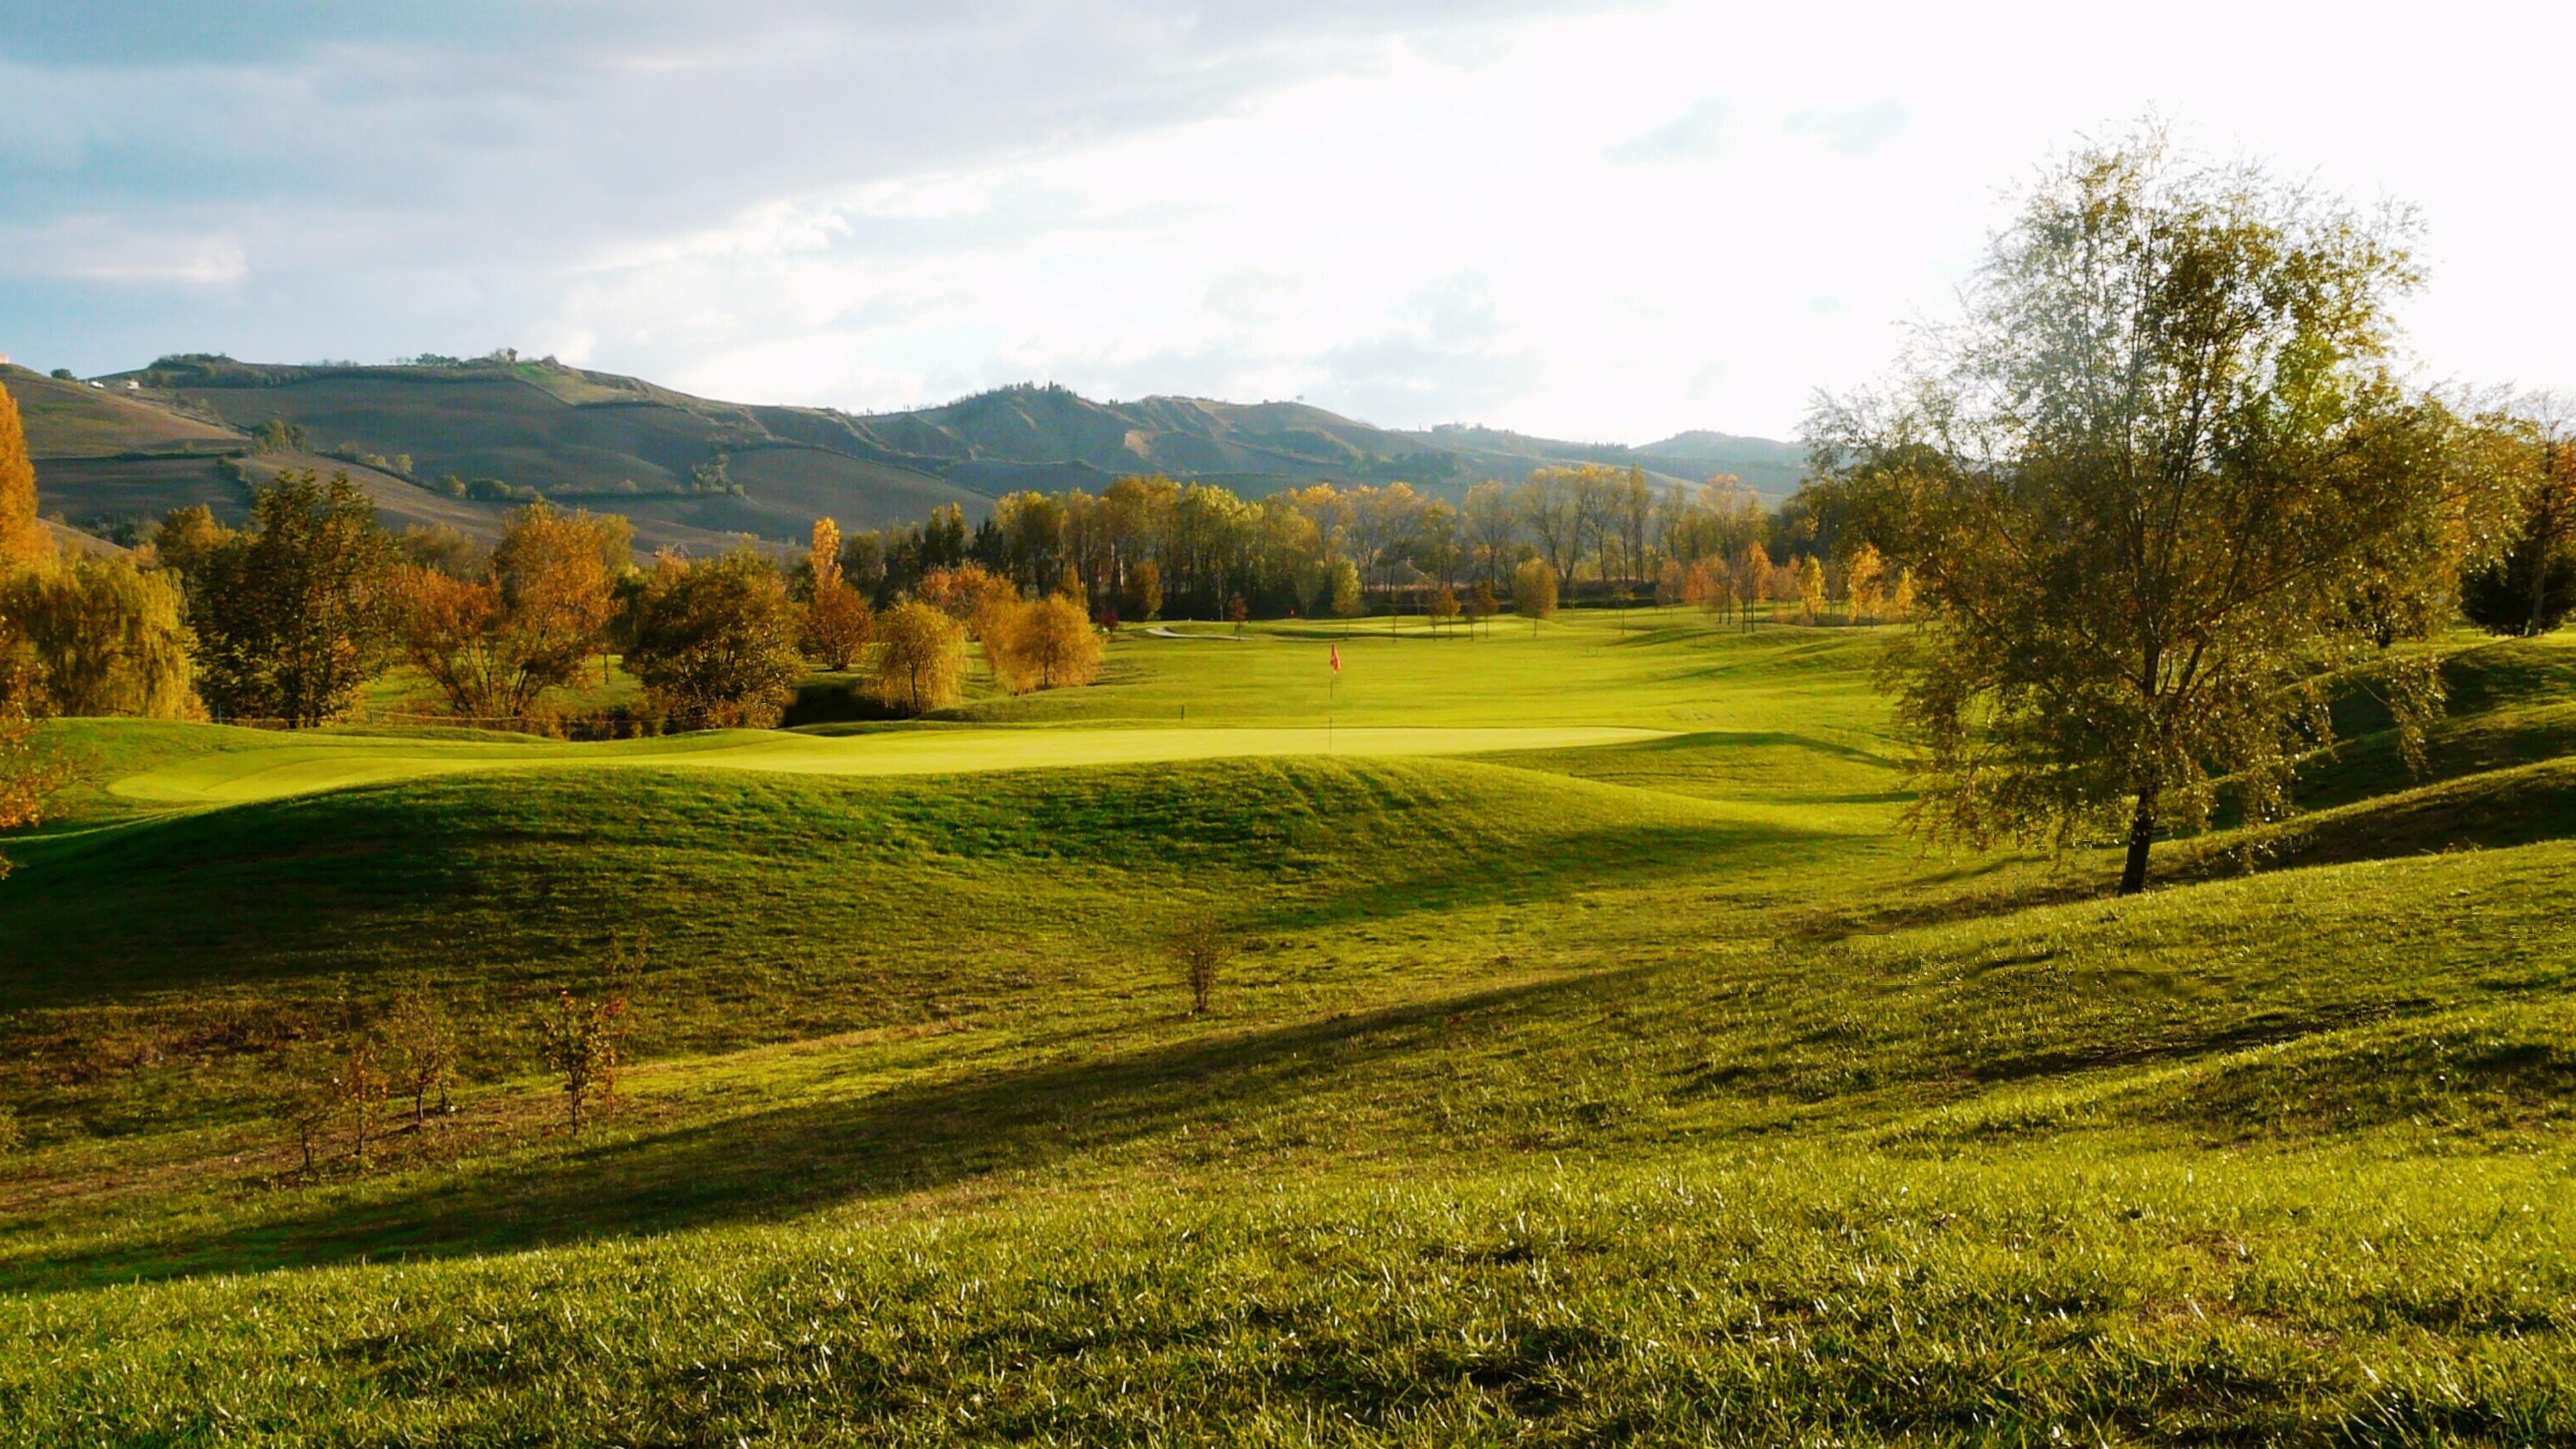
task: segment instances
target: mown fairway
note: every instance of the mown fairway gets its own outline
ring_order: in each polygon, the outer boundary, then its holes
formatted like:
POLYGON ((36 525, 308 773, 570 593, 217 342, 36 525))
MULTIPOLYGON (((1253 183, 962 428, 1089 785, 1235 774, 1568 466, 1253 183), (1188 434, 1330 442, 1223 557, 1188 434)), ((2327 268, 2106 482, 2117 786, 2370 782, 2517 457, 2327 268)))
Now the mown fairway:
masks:
POLYGON ((19 868, 0 888, 0 1093, 27 1135, 0 1183, 0 1418, 29 1443, 1603 1442, 2541 1443, 2576 1434, 2576 1259, 2570 1259, 2576 943, 2576 647, 2454 640, 2451 716, 2412 778, 2366 699, 2344 708, 2347 743, 2309 768, 2314 815, 2160 848, 2163 890, 2111 902, 2105 858, 1927 858, 1891 829, 1905 798, 1868 630, 1713 631, 1695 614, 1647 611, 1435 640, 1415 626, 1123 639, 1099 688, 968 703, 943 722, 578 746, 464 734, 274 734, 122 721, 56 727, 88 772, 67 819, 6 843, 19 868), (435 992, 463 1028, 468 1079, 453 1114, 305 1181, 261 1094, 298 1041, 353 1029, 404 987, 435 992), (535 1011, 642 941, 642 1058, 613 1114, 575 1137, 532 1057, 535 1011), (1242 949, 1196 1018, 1162 943, 1178 920, 1223 918, 1242 949))

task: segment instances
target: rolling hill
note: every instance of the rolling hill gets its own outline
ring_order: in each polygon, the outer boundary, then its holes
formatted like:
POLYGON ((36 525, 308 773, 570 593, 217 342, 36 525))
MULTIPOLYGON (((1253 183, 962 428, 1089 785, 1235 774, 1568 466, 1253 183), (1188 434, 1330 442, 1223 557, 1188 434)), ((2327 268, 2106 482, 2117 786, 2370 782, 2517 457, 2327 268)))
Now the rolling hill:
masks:
POLYGON ((2555 1443, 2576 1434, 2569 881, 2567 639, 2445 644, 2453 704, 2415 775, 2356 695, 2344 746, 2302 772, 2320 809, 2245 873, 2229 831, 2168 846, 2157 891, 2110 900, 2111 852, 1931 859, 1890 831, 1905 785, 1870 673, 1884 630, 1718 627, 1673 609, 1638 630, 1588 617, 1483 638, 1339 633, 1348 736, 1313 754, 1321 632, 1121 636, 1102 687, 976 703, 932 724, 837 735, 723 733, 587 746, 450 731, 273 733, 151 721, 56 721, 89 781, 60 824, 17 836, 0 965, 0 1095, 25 1137, 0 1177, 0 1407, 31 1443, 2555 1443), (299 1055, 405 989, 434 993, 455 1017, 466 1067, 454 1106, 304 1171, 265 1094, 299 1055), (534 1059, 533 1013, 642 939, 636 1059, 614 1111, 575 1134, 534 1059), (1191 1013, 1164 956, 1172 922, 1219 912, 1238 945, 1209 1014, 1191 1013))
POLYGON ((1312 482, 1405 482, 1454 500, 1480 478, 1517 479, 1539 466, 1584 462, 1643 467, 1661 483, 1690 483, 1726 471, 1775 500, 1796 486, 1800 453, 1794 445, 1696 432, 1642 448, 1568 443, 1478 427, 1388 431, 1298 403, 1237 404, 1167 396, 1107 404, 1052 386, 1012 386, 927 409, 875 415, 708 400, 628 377, 506 357, 379 366, 258 364, 191 354, 91 382, 59 380, 14 367, 0 374, 23 405, 44 508, 78 529, 123 538, 169 508, 199 503, 238 516, 251 483, 283 466, 347 467, 392 525, 442 525, 489 537, 518 489, 631 517, 645 546, 723 547, 745 535, 785 546, 825 513, 858 528, 914 521, 945 503, 980 516, 999 495, 1022 489, 1100 488, 1121 474, 1152 472, 1217 482, 1250 497, 1312 482), (252 437, 274 422, 289 426, 291 447, 263 452, 252 437))

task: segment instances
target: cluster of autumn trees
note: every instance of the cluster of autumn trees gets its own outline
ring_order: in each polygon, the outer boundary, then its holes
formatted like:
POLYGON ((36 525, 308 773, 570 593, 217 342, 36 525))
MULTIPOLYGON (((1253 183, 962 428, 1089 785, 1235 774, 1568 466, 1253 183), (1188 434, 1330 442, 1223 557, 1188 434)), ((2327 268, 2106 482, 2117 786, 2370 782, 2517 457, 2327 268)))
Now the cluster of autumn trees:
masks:
POLYGON ((1119 478, 1096 496, 1086 491, 1011 493, 974 525, 952 504, 920 523, 843 538, 836 575, 879 606, 920 592, 931 575, 975 566, 1031 595, 1058 594, 1086 602, 1097 620, 1358 615, 1375 606, 1436 612, 1443 593, 1465 613, 1477 590, 1529 610, 1517 584, 1531 560, 1545 565, 1563 602, 1800 601, 1800 572, 1813 559, 1830 602, 1844 599, 1846 561, 1836 557, 1830 519, 1798 500, 1771 513, 1733 477, 1720 476, 1695 489, 1653 486, 1642 469, 1584 465, 1538 469, 1518 483, 1477 482, 1456 505, 1399 481, 1382 486, 1317 484, 1247 501, 1221 486, 1146 476, 1119 478))
POLYGON ((806 600, 806 648, 829 669, 849 670, 873 641, 876 649, 869 692, 887 707, 913 714, 955 703, 968 672, 967 641, 978 642, 994 683, 1009 693, 1089 684, 1099 673, 1103 647, 1077 576, 1063 575, 1051 591, 1024 593, 1019 584, 974 562, 937 563, 913 576, 909 588, 879 611, 847 571, 853 549, 830 518, 815 523, 807 557, 795 572, 806 600))
MULTIPOLYGON (((831 519, 818 521, 809 558, 787 570, 749 549, 697 561, 667 551, 639 566, 626 519, 535 504, 513 511, 488 551, 450 530, 389 532, 348 478, 290 470, 256 492, 246 525, 229 528, 202 505, 169 513, 142 547, 122 556, 63 558, 35 512, 35 481, 13 403, 0 389, 0 760, 26 756, 30 716, 121 715, 312 725, 346 714, 385 671, 406 662, 435 689, 453 718, 545 722, 621 732, 662 724, 685 728, 774 724, 812 668, 869 671, 871 692, 889 707, 913 713, 955 702, 969 670, 968 641, 978 641, 995 682, 1012 692, 1089 683, 1099 668, 1100 642, 1078 588, 1031 595, 971 564, 928 570, 881 610, 842 574, 843 542, 831 519), (648 709, 574 722, 557 714, 561 693, 606 680, 612 654, 641 687, 648 709)), ((0 826, 23 822, 44 772, 22 760, 0 800, 0 826)))

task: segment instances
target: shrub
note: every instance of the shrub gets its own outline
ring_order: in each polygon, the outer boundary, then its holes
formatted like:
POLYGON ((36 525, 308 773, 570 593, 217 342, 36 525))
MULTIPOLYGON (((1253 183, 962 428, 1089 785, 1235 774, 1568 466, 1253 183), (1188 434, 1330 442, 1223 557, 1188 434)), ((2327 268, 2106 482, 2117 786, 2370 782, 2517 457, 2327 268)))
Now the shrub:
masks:
POLYGON ((288 1128, 301 1152, 301 1171, 309 1175, 316 1166, 315 1151, 341 1107, 335 1059, 324 1046, 308 1045, 294 1051, 275 1065, 268 1078, 268 1114, 288 1128))
POLYGON ((378 1057, 376 1044, 363 1038, 352 1042, 339 1054, 330 1079, 330 1095, 334 1112, 346 1121, 350 1137, 350 1156, 362 1166, 368 1161, 367 1150, 390 1094, 390 1083, 378 1057))
POLYGON ((415 991, 398 994, 377 1032, 390 1091, 412 1099, 414 1125, 424 1124, 426 1100, 431 1091, 437 1092, 442 1114, 449 1109, 447 1090, 455 1064, 457 1043, 453 1025, 443 1007, 433 998, 415 991))
POLYGON ((613 1102, 624 1057, 624 1044, 636 1021, 630 995, 642 947, 639 941, 632 958, 621 953, 611 965, 596 1000, 583 1000, 564 987, 539 1019, 537 1031, 540 1063, 558 1080, 565 1095, 570 1127, 577 1132, 585 1123, 591 1104, 613 1102))
POLYGON ((1234 952, 1225 928, 1213 917, 1202 915, 1186 918, 1171 934, 1169 945, 1191 997, 1193 1015, 1207 1014, 1221 968, 1234 952))

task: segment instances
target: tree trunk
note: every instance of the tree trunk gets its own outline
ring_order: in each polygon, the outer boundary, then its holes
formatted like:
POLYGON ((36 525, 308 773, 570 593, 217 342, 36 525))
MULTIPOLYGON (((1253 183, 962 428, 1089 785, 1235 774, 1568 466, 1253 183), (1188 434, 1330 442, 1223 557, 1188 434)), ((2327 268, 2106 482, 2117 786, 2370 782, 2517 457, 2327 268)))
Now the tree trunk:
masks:
POLYGON ((2531 605, 2524 636, 2537 638, 2543 631, 2542 625, 2545 613, 2547 579, 2550 556, 2555 544, 2554 529, 2544 524, 2535 534, 2529 545, 2533 556, 2532 572, 2531 605))
POLYGON ((2152 789, 2140 791, 2128 841, 2126 861, 2118 892, 2123 897, 2143 892, 2146 883, 2149 854, 2154 835, 2156 794, 2152 789))

